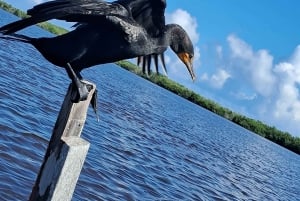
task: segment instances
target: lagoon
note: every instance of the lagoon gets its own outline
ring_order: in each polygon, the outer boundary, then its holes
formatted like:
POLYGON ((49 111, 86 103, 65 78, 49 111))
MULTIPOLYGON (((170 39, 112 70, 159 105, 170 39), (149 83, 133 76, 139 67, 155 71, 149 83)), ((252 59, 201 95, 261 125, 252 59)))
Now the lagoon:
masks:
MULTIPOLYGON (((300 160, 299 156, 226 120, 155 85, 113 64, 86 69, 83 73, 84 78, 97 84, 98 92, 98 106, 100 121, 98 122, 91 108, 82 135, 91 145, 84 167, 75 190, 73 200, 213 200, 300 200, 300 160)), ((61 104, 69 82, 65 70, 48 63, 31 45, 0 40, 0 196, 2 200, 27 200, 38 172, 61 104)), ((33 27, 21 32, 33 36, 52 35, 37 27, 33 27)), ((18 18, 0 9, 0 26, 18 18)))

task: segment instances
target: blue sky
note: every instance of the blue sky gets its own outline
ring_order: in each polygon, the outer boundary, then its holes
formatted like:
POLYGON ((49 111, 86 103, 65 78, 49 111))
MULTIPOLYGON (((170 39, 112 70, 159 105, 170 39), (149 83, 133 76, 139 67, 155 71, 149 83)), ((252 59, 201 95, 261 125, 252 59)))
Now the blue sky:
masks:
MULTIPOLYGON (((187 30, 195 45, 196 55, 195 65, 197 77, 197 82, 192 82, 184 66, 178 61, 173 53, 169 51, 167 57, 168 76, 206 97, 213 100, 234 111, 262 121, 270 125, 289 132, 293 135, 300 136, 300 96, 299 92, 300 80, 300 1, 296 0, 251 0, 246 1, 236 0, 193 0, 189 1, 175 0, 167 0, 166 18, 168 23, 179 23, 187 30)), ((44 0, 7 0, 5 1, 20 9, 25 10, 44 0)))

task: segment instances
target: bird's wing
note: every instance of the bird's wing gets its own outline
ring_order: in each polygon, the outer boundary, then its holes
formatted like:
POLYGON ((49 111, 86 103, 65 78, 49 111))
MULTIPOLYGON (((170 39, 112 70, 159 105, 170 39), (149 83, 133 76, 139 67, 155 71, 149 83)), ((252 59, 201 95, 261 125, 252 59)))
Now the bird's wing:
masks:
POLYGON ((58 19, 75 22, 88 22, 94 18, 97 18, 97 16, 115 15, 120 16, 128 16, 127 10, 122 6, 118 4, 106 2, 99 0, 56 0, 54 1, 47 2, 38 5, 29 10, 28 10, 27 14, 33 17, 42 17, 44 16, 49 17, 52 19, 58 19))
POLYGON ((166 0, 119 0, 115 2, 121 5, 122 5, 130 11, 132 16, 136 22, 146 30, 148 34, 152 36, 153 37, 159 36, 164 32, 165 22, 165 14, 164 16, 166 5, 166 0))
POLYGON ((23 19, 7 25, 0 28, 0 32, 7 34, 13 33, 17 31, 27 27, 35 24, 53 19, 57 19, 64 20, 72 22, 77 22, 84 23, 97 22, 98 18, 103 18, 103 16, 114 16, 122 18, 128 17, 129 14, 126 8, 119 4, 114 3, 110 3, 99 0, 54 0, 56 1, 51 1, 40 4, 27 11, 27 14, 31 16, 29 18, 23 19))
MULTIPOLYGON (((160 37, 164 33, 165 29, 165 16, 166 0, 119 0, 115 2, 122 5, 130 11, 132 16, 137 23, 146 30, 148 35, 152 37, 160 37)), ((153 58, 157 74, 158 72, 158 58, 161 58, 162 66, 165 73, 166 73, 166 67, 164 57, 164 53, 159 54, 147 55, 139 56, 137 64, 142 63, 143 73, 150 74, 151 72, 151 61, 153 58)))

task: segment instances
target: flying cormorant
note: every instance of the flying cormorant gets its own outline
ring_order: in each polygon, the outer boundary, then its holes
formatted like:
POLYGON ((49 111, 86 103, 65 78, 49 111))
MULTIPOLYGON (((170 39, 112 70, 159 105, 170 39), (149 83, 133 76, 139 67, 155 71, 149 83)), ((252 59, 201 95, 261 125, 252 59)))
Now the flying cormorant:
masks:
MULTIPOLYGON (((185 30, 180 26, 176 24, 165 24, 165 19, 164 14, 166 6, 166 0, 120 0, 112 2, 106 2, 99 0, 54 0, 37 5, 27 11, 29 18, 23 19, 6 25, 0 28, 1 38, 20 41, 31 44, 50 62, 57 66, 65 68, 77 91, 77 96, 72 100, 76 102, 86 99, 88 92, 87 86, 80 81, 82 78, 80 74, 81 70, 95 65, 100 64, 115 62, 120 60, 138 57, 138 61, 142 61, 145 70, 145 63, 150 70, 151 59, 154 58, 155 64, 157 69, 158 56, 162 56, 166 49, 170 46, 186 66, 193 80, 195 79, 192 63, 194 55, 194 51, 192 43, 185 30), (76 22, 75 29, 65 34, 49 38, 34 38, 14 33, 27 27, 51 19, 64 20, 70 22, 76 22)), ((164 68, 164 60, 162 59, 164 68)))

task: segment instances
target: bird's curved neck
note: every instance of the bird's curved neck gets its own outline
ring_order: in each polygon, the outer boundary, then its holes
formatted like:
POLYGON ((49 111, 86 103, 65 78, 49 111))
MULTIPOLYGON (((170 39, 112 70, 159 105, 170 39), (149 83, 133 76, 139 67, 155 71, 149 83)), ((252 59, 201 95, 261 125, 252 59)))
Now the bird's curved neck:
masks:
POLYGON ((175 45, 173 44, 178 42, 178 41, 183 39, 184 38, 183 36, 182 29, 179 25, 175 24, 167 24, 165 28, 165 36, 167 43, 168 41, 168 46, 170 46, 175 45))
POLYGON ((163 34, 158 37, 154 37, 150 40, 152 41, 148 41, 150 44, 154 49, 153 51, 156 53, 162 53, 172 44, 175 39, 176 33, 176 28, 177 26, 173 24, 169 24, 165 26, 165 30, 164 30, 163 34))

